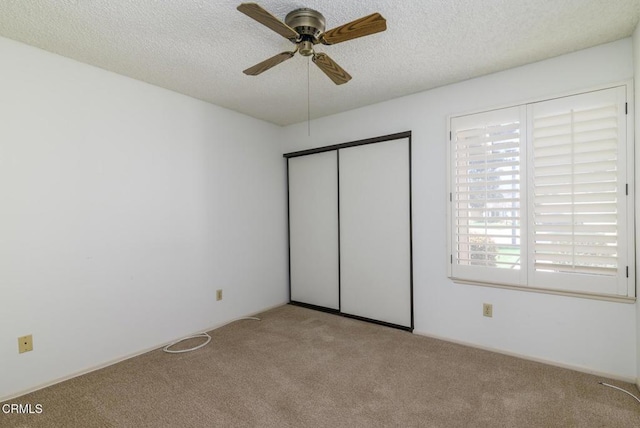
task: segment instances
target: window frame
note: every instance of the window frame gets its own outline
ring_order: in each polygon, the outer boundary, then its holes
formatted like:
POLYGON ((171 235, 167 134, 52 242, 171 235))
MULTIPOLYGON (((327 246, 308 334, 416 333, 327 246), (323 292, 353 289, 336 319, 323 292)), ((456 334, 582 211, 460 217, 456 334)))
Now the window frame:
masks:
MULTIPOLYGON (((454 283, 460 283, 590 298, 615 301, 634 302, 636 297, 635 276, 635 178, 633 87, 633 82, 629 80, 565 93, 550 97, 541 97, 517 103, 449 115, 447 119, 446 179, 447 223, 447 275, 454 283), (618 271, 623 270, 626 264, 628 272, 627 278, 619 278, 615 290, 605 292, 589 287, 584 288, 573 280, 559 282, 563 286, 558 286, 558 278, 567 278, 571 279, 584 274, 558 273, 548 275, 544 272, 535 272, 538 279, 553 278, 550 282, 533 283, 533 274, 535 270, 531 265, 533 257, 530 240, 534 230, 530 216, 533 208, 532 201, 533 166, 532 161, 532 111, 535 104, 613 88, 623 88, 625 98, 621 103, 626 105, 626 112, 621 112, 625 122, 619 125, 619 129, 625 133, 624 152, 618 154, 618 164, 625 168, 623 175, 626 179, 619 184, 628 187, 623 218, 622 230, 617 236, 622 243, 620 253, 621 264, 618 271), (453 121, 461 118, 477 116, 514 108, 521 109, 520 126, 521 146, 525 151, 520 153, 521 174, 520 179, 520 203, 521 219, 520 231, 521 259, 520 277, 516 280, 499 275, 482 274, 476 275, 456 275, 460 270, 461 265, 454 266, 456 239, 455 231, 456 223, 454 200, 456 181, 454 161, 455 151, 455 141, 453 121)), ((487 268, 489 273, 499 271, 504 269, 487 268)))

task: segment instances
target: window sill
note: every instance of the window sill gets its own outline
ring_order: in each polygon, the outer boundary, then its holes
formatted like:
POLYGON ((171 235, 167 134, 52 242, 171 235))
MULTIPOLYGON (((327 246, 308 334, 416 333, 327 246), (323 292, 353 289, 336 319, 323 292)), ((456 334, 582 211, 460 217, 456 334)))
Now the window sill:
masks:
POLYGON ((620 303, 636 303, 636 297, 631 297, 611 295, 604 295, 589 293, 582 293, 558 290, 551 289, 527 287, 502 284, 487 283, 476 281, 472 281, 449 277, 454 283, 489 287, 539 293, 582 298, 620 303))

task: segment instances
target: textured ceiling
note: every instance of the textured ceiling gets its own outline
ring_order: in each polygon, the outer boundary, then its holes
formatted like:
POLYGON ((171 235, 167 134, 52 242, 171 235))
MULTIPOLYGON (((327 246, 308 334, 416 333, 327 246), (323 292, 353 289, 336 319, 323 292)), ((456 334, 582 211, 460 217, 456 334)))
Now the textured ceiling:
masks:
POLYGON ((309 88, 311 117, 317 118, 578 50, 630 36, 640 18, 640 0, 372 0, 355 2, 306 0, 296 1, 260 0, 260 5, 282 20, 289 11, 301 7, 310 7, 324 14, 329 29, 374 12, 380 12, 387 20, 388 31, 330 46, 318 45, 317 50, 325 52, 354 77, 349 83, 337 87, 311 62, 308 88, 308 58, 297 56, 256 77, 243 75, 242 70, 293 46, 289 41, 236 10, 239 0, 0 0, 0 35, 259 118, 282 125, 305 121, 307 117, 307 92, 309 88))

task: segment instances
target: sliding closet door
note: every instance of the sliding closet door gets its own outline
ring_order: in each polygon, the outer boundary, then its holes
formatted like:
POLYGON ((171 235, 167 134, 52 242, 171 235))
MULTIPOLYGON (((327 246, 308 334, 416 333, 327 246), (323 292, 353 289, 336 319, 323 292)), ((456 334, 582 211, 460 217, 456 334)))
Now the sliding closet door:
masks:
POLYGON ((341 313, 352 315, 406 327, 412 327, 411 304, 410 182, 409 138, 402 138, 378 143, 351 147, 339 150, 339 182, 341 294, 341 313))
POLYGON ((290 279, 291 301, 339 310, 338 230, 337 159, 337 152, 333 151, 297 157, 288 159, 290 258, 290 279))

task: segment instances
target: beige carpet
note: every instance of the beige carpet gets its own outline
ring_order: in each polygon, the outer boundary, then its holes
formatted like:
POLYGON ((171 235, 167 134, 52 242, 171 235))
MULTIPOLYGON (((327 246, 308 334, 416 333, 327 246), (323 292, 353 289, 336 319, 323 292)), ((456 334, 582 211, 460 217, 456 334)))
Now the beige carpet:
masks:
POLYGON ((640 404, 624 393, 598 384, 602 380, 638 394, 633 385, 418 336, 405 332, 294 306, 287 305, 264 313, 261 321, 239 321, 211 332, 213 339, 208 346, 192 353, 171 355, 157 350, 109 367, 15 399, 11 403, 42 404, 43 414, 21 415, 0 414, 1 427, 424 427, 640 427, 640 404))

